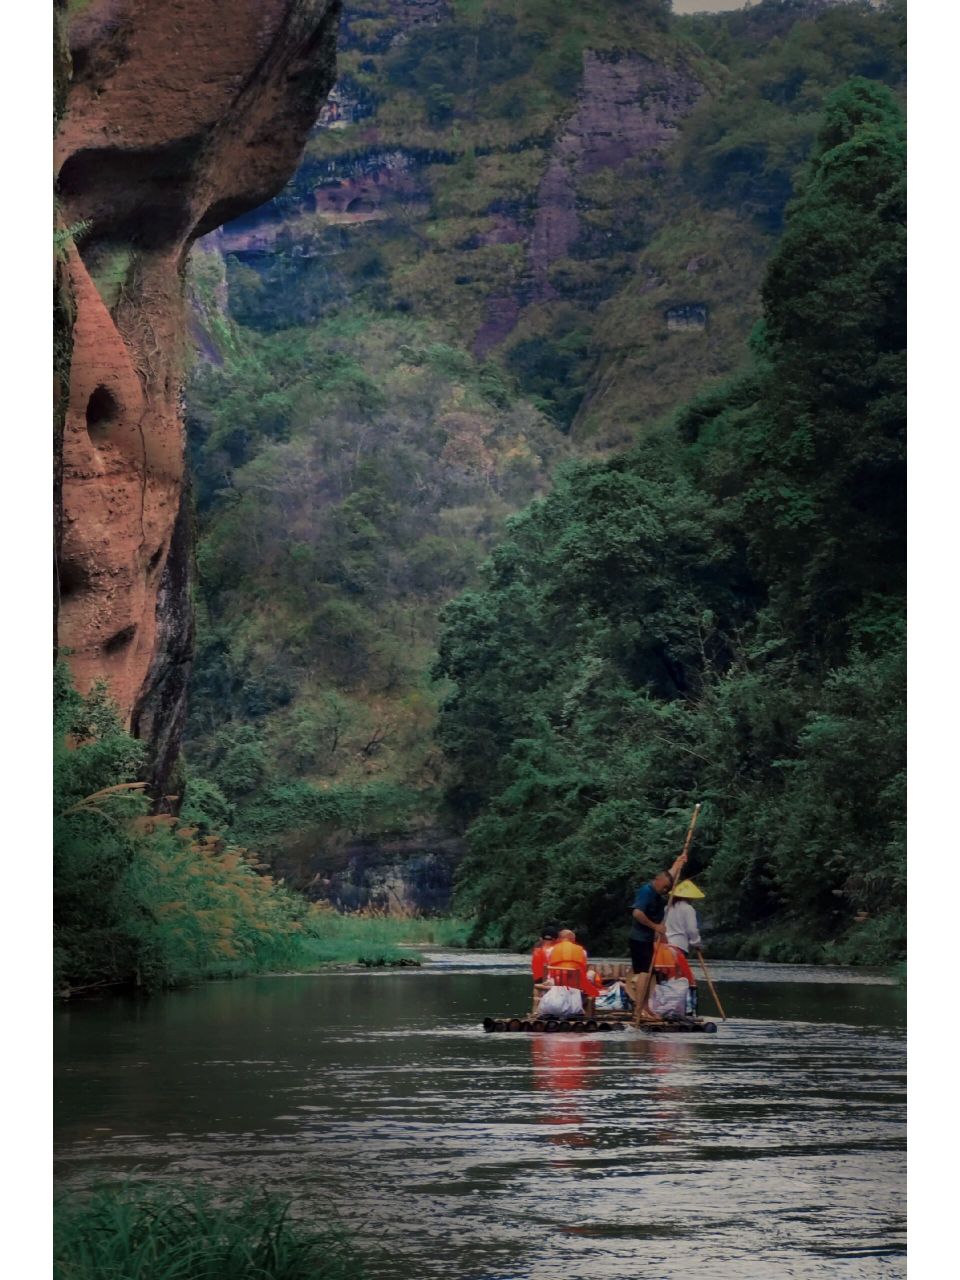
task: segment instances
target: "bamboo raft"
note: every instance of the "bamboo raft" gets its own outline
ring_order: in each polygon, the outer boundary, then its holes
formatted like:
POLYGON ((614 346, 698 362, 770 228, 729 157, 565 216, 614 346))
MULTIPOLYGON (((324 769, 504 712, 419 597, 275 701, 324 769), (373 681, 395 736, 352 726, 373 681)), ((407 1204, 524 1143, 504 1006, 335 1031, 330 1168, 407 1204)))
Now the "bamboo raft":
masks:
POLYGON ((482 1024, 485 1032, 570 1033, 587 1033, 621 1031, 630 1023, 630 1015, 618 1016, 611 1014, 600 1018, 583 1016, 563 1019, 551 1018, 542 1019, 527 1017, 500 1018, 486 1017, 482 1024))
MULTIPOLYGON (((652 1033, 717 1033, 716 1023, 694 1016, 674 1017, 662 1019, 641 1015, 640 1010, 645 1007, 653 978, 656 950, 654 946, 646 975, 633 974, 632 965, 606 962, 593 965, 600 979, 605 981, 616 980, 624 983, 638 1006, 633 1010, 596 1010, 595 999, 583 997, 584 1013, 566 1018, 540 1017, 538 1012, 542 996, 550 988, 543 984, 534 984, 532 1010, 527 1016, 503 1018, 486 1017, 482 1024, 485 1032, 540 1033, 587 1033, 621 1031, 628 1025, 652 1033), (642 976, 644 984, 639 988, 636 983, 642 976), (628 983, 635 979, 632 990, 628 983)), ((686 861, 702 803, 696 803, 692 814, 681 854, 666 877, 670 884, 667 908, 675 900, 678 875, 686 861)), ((726 1016, 699 946, 697 952, 704 976, 722 1019, 726 1022, 726 1016)))
MULTIPOLYGON (((483 1030, 488 1033, 508 1032, 515 1033, 562 1033, 585 1034, 619 1032, 632 1025, 651 1033, 717 1033, 716 1024, 706 1019, 693 1017, 666 1020, 640 1019, 635 1021, 634 1012, 625 1010, 589 1011, 582 1015, 563 1019, 537 1017, 539 998, 548 987, 538 984, 534 988, 533 1008, 528 1015, 508 1017, 486 1017, 483 1021, 483 1030)), ((632 967, 627 964, 607 962, 595 965, 597 971, 603 979, 623 980, 632 974, 632 967)))
POLYGON ((585 1015, 568 1019, 520 1017, 485 1018, 482 1025, 485 1032, 540 1033, 574 1033, 581 1034, 618 1032, 635 1025, 642 1031, 657 1033, 717 1033, 716 1024, 707 1020, 696 1018, 669 1020, 642 1019, 635 1024, 631 1012, 619 1012, 611 1011, 598 1017, 585 1015))

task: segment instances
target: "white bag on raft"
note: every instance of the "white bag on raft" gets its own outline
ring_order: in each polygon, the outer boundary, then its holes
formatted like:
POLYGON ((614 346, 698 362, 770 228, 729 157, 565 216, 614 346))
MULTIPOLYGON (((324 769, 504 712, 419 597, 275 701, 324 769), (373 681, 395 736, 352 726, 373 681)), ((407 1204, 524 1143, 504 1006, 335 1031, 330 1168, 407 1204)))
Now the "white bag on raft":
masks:
POLYGON ((583 1014, 582 994, 578 989, 561 986, 555 986, 548 989, 541 998, 537 1011, 537 1017, 547 1017, 564 1018, 583 1014))
POLYGON ((652 1012, 661 1018, 676 1017, 684 1017, 686 1013, 689 984, 687 980, 681 977, 668 980, 656 984, 649 998, 649 1005, 652 1012))

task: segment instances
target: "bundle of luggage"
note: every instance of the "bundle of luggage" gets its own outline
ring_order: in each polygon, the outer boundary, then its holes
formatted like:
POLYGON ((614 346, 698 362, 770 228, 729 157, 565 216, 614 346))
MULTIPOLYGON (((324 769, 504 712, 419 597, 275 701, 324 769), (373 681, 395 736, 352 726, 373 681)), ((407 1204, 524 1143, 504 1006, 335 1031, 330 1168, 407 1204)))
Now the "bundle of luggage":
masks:
POLYGON ((605 984, 601 993, 595 999, 595 1008, 599 1011, 630 1011, 634 1009, 634 1004, 623 981, 618 979, 605 984))

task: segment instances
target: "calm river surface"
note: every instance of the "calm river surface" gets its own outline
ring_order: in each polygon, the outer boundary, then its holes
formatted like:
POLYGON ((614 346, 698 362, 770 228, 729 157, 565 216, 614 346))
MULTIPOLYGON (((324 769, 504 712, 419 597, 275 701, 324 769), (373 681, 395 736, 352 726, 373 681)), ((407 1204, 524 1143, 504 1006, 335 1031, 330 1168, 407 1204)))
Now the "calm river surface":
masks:
MULTIPOLYGON (((55 1156, 59 1185, 88 1186, 127 1176, 201 1183, 226 1190, 265 1189, 295 1200, 297 1215, 324 1221, 335 1214, 371 1248, 371 1273, 380 1280, 528 1280, 733 1279, 900 1277, 904 1275, 905 992, 881 977, 856 971, 716 963, 729 1020, 715 1036, 483 1034, 482 1017, 526 1010, 530 983, 516 957, 438 953, 424 970, 258 978, 218 983, 141 1002, 112 999, 56 1011, 55 1156)), ((710 1013, 710 994, 702 987, 701 1011, 710 1013)))

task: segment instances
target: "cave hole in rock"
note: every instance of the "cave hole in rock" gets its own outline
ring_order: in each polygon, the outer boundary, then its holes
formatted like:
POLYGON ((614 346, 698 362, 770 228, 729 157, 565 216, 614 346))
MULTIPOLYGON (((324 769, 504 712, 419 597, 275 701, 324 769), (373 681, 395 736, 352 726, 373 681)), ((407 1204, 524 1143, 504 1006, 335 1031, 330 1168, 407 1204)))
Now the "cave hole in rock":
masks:
POLYGON ((89 399, 86 410, 86 421, 87 431, 92 444, 99 448, 109 437, 109 429, 119 418, 119 405, 113 393, 104 385, 100 385, 94 390, 89 399))
POLYGON ((61 603, 83 591, 89 584, 89 574, 83 566, 75 561, 63 560, 58 563, 58 576, 59 594, 61 603))
POLYGON ((135 624, 130 624, 113 635, 105 644, 103 650, 105 654, 115 654, 121 651, 129 645, 135 636, 137 628, 135 624))
POLYGON ((70 80, 78 81, 83 75, 89 63, 89 50, 85 48, 76 48, 71 50, 70 80))
POLYGON ((151 556, 148 565, 147 571, 152 574, 157 568, 162 560, 164 547, 162 543, 151 556))

